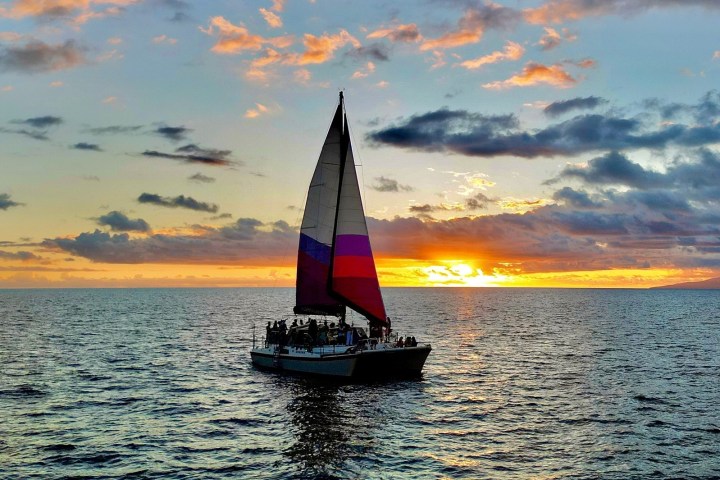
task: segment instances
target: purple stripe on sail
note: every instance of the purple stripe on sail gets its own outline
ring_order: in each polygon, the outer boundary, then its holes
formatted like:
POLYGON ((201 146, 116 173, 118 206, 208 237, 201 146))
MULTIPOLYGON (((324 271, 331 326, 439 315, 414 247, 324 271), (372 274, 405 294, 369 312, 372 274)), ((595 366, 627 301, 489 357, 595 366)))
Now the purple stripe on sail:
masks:
POLYGON ((299 251, 307 254, 322 264, 329 265, 330 261, 331 250, 329 246, 323 244, 305 234, 301 233, 300 238, 299 251))
POLYGON ((335 250, 335 256, 372 256, 372 254, 368 237, 364 235, 349 235, 339 235, 336 237, 335 250))

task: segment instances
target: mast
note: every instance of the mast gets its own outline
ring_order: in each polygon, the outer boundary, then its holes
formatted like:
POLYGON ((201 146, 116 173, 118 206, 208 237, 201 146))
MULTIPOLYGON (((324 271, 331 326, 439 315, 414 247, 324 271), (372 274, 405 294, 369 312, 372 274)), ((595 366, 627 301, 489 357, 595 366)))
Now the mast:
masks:
POLYGON ((347 128, 346 116, 344 106, 344 99, 343 92, 339 91, 339 106, 338 108, 341 113, 343 120, 342 125, 340 145, 339 168, 339 181, 338 185, 336 203, 334 223, 332 237, 333 240, 331 246, 329 270, 329 274, 327 278, 327 291, 332 295, 336 297, 333 293, 333 271, 335 260, 336 242, 339 211, 339 207, 342 191, 342 186, 347 155, 347 149, 348 145, 346 132, 347 128))

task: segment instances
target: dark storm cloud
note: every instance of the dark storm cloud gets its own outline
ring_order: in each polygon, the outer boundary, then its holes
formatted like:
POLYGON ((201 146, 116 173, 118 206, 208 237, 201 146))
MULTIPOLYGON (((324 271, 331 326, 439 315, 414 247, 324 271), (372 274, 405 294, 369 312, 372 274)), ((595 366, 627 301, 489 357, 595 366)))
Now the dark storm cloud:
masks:
POLYGON ((375 191, 382 192, 394 192, 407 191, 405 192, 413 191, 413 187, 406 185, 402 185, 396 180, 381 176, 375 178, 375 184, 369 187, 375 191))
POLYGON ((131 219, 121 212, 117 211, 112 211, 97 218, 97 223, 102 226, 108 226, 113 231, 118 231, 122 232, 131 231, 147 232, 151 230, 149 224, 144 220, 139 218, 137 219, 131 219))
POLYGON ((183 126, 174 127, 170 126, 162 126, 157 128, 153 132, 156 134, 172 141, 180 141, 186 139, 187 134, 193 130, 189 129, 183 126))
POLYGON ((62 44, 50 45, 38 40, 33 40, 23 45, 0 46, 0 71, 6 72, 29 73, 38 73, 63 70, 75 67, 87 63, 84 53, 84 49, 80 47, 73 41, 69 40, 62 44))
POLYGON ((155 158, 163 158, 184 161, 190 163, 199 163, 214 166, 227 166, 233 164, 238 165, 242 163, 232 161, 228 158, 233 152, 229 150, 225 150, 202 148, 194 144, 188 144, 175 150, 176 153, 167 153, 151 150, 147 150, 142 153, 143 156, 155 158))
POLYGON ((591 96, 590 97, 578 98, 554 102, 545 107, 543 111, 547 115, 551 117, 556 117, 573 110, 590 109, 594 109, 600 105, 608 103, 606 100, 599 97, 591 96))
POLYGON ((171 208, 183 208, 198 211, 202 211, 216 214, 219 209, 219 205, 204 202, 200 202, 188 196, 180 195, 176 197, 163 197, 157 194, 143 193, 138 197, 137 201, 141 203, 150 204, 171 208))
POLYGON ((24 204, 11 200, 11 198, 9 194, 2 193, 4 194, 0 194, 0 210, 6 210, 9 208, 24 205, 24 204))
POLYGON ((215 228, 195 226, 201 232, 193 235, 154 234, 143 238, 132 238, 126 233, 112 234, 95 230, 94 232, 82 233, 73 238, 46 239, 42 245, 49 249, 62 251, 98 262, 130 264, 149 263, 178 264, 240 264, 244 265, 261 264, 281 264, 285 261, 286 251, 297 243, 297 232, 284 222, 277 222, 266 224, 254 219, 243 218, 225 227, 215 228))
POLYGON ((70 148, 79 150, 92 151, 102 152, 103 150, 96 144, 92 144, 84 142, 80 142, 71 146, 70 148))
POLYGON ((370 132, 366 137, 376 145, 385 145, 430 152, 445 151, 469 156, 488 157, 507 155, 529 158, 544 156, 569 156, 592 151, 605 150, 662 149, 670 146, 699 147, 720 142, 720 123, 711 99, 694 106, 687 106, 688 111, 708 118, 708 122, 703 124, 689 123, 664 124, 638 118, 625 118, 608 114, 589 114, 576 116, 568 120, 536 130, 523 130, 514 114, 489 116, 462 110, 443 109, 412 116, 388 127, 370 132))

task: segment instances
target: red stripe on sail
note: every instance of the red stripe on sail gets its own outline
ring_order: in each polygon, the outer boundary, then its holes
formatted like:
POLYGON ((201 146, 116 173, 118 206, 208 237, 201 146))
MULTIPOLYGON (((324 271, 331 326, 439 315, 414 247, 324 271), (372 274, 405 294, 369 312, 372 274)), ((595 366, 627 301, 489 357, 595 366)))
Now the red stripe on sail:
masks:
POLYGON ((348 277, 344 278, 336 278, 333 282, 333 290, 339 294, 355 303, 372 316, 377 319, 386 320, 386 314, 379 288, 378 282, 376 278, 369 278, 348 277))
POLYGON ((336 256, 333 268, 333 280, 341 278, 371 278, 376 279, 376 272, 374 263, 372 257, 364 256, 336 256))

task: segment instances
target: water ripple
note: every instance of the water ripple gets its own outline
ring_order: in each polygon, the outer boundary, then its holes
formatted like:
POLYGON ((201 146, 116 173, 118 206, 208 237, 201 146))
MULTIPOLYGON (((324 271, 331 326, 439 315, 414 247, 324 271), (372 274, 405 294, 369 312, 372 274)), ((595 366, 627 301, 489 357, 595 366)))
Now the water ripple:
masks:
POLYGON ((421 380, 406 382, 343 383, 277 375, 255 370, 248 361, 253 322, 259 328, 290 310, 292 289, 245 289, 169 290, 125 290, 0 291, 0 478, 176 479, 233 478, 291 479, 610 478, 717 478, 720 474, 720 299, 715 292, 556 290, 391 289, 385 293, 396 330, 433 342, 433 350, 421 380))

